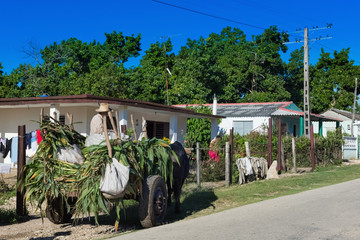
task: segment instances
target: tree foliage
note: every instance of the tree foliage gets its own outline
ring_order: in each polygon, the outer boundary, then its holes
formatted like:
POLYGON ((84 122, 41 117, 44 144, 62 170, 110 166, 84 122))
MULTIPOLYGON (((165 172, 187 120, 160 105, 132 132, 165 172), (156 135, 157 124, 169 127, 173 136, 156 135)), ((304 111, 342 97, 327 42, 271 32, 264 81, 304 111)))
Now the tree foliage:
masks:
MULTIPOLYGON (((36 65, 22 64, 8 75, 2 73, 0 64, 0 97, 23 97, 38 96, 45 93, 53 96, 60 95, 89 94, 134 99, 166 104, 179 104, 199 104, 211 102, 215 93, 220 103, 251 102, 291 101, 301 108, 303 104, 303 47, 290 53, 290 59, 285 63, 280 56, 288 50, 285 44, 289 39, 288 34, 279 31, 276 26, 271 26, 261 34, 249 37, 238 28, 225 27, 220 33, 212 33, 207 36, 188 40, 178 53, 173 52, 173 45, 170 39, 152 44, 142 57, 138 67, 127 68, 123 65, 131 58, 139 56, 141 35, 125 36, 120 32, 105 33, 106 40, 102 43, 95 41, 87 43, 75 38, 52 43, 36 52, 32 46, 28 54, 32 54, 37 63, 36 65)), ((348 48, 331 54, 323 50, 318 61, 310 67, 311 108, 313 112, 319 113, 333 107, 348 110, 352 107, 355 77, 359 76, 359 69, 349 57, 350 49, 348 48)))

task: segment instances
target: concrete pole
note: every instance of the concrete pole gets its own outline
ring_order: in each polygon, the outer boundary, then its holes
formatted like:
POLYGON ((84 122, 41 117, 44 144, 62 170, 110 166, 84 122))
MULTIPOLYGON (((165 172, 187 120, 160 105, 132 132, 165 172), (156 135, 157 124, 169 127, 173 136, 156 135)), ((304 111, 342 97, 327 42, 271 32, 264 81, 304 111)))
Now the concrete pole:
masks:
POLYGON ((200 177, 200 172, 201 174, 200 169, 200 144, 198 141, 196 144, 196 171, 197 181, 197 185, 199 188, 201 184, 200 177))
POLYGON ((310 136, 309 131, 311 123, 310 116, 311 109, 310 108, 310 93, 309 72, 309 57, 308 32, 308 28, 304 28, 304 132, 305 136, 309 137, 310 136))
POLYGON ((229 186, 230 184, 230 149, 229 142, 226 142, 225 149, 225 180, 226 186, 229 186))
POLYGON ((354 137, 354 129, 355 113, 356 104, 357 96, 357 78, 355 78, 355 84, 354 95, 353 110, 352 115, 351 130, 351 136, 354 137))

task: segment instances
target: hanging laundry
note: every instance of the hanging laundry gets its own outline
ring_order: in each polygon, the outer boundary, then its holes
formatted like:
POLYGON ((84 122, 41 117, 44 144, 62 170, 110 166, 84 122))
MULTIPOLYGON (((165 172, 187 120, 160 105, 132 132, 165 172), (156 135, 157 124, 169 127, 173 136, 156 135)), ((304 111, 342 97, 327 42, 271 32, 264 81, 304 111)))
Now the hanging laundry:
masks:
POLYGON ((31 147, 31 133, 26 133, 25 137, 25 141, 26 149, 30 149, 31 147))
POLYGON ((14 137, 12 138, 11 149, 11 162, 14 163, 18 161, 18 137, 14 137))
POLYGON ((31 150, 35 153, 37 149, 38 145, 37 140, 37 133, 36 131, 32 131, 31 134, 31 150))
POLYGON ((37 135, 37 142, 39 145, 42 140, 41 132, 38 128, 36 131, 37 135))
POLYGON ((0 140, 0 153, 4 153, 2 152, 4 151, 6 146, 4 145, 3 144, 0 140))
POLYGON ((8 154, 11 149, 12 141, 12 139, 7 139, 6 137, 6 142, 5 146, 6 146, 4 151, 3 154, 3 158, 6 158, 8 154))

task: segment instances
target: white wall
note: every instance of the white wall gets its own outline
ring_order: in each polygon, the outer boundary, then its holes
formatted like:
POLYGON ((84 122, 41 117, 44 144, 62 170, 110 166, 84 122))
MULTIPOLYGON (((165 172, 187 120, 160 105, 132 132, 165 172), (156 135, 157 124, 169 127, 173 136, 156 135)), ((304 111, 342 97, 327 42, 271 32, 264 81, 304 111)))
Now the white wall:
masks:
MULTIPOLYGON (((2 116, 0 123, 0 137, 11 138, 18 135, 18 125, 26 125, 26 133, 33 131, 39 128, 40 113, 41 107, 30 107, 28 108, 0 108, 0 116, 2 116)), ((82 135, 87 136, 90 132, 90 122, 92 118, 98 112, 94 111, 98 108, 96 107, 83 106, 79 107, 62 107, 60 106, 58 110, 60 111, 60 115, 64 115, 68 112, 73 115, 74 129, 82 135)), ((149 121, 170 122, 170 117, 174 115, 174 114, 159 113, 151 110, 133 108, 128 111, 127 128, 132 128, 130 115, 133 114, 134 122, 138 138, 142 129, 141 121, 142 123, 142 117, 149 121)), ((182 143, 185 142, 182 135, 186 134, 187 126, 187 118, 179 116, 177 123, 177 140, 182 143), (180 133, 182 129, 184 133, 180 133)), ((5 160, 0 159, 0 162, 10 163, 10 153, 5 160)), ((51 108, 47 107, 44 110, 44 114, 48 115, 51 108)), ((65 116, 65 123, 68 124, 68 120, 65 116)), ((115 113, 112 114, 115 118, 115 113)))
POLYGON ((268 117, 228 117, 224 119, 223 118, 219 126, 220 130, 225 133, 228 134, 230 134, 230 129, 234 126, 233 123, 235 121, 253 121, 253 129, 261 128, 265 123, 266 127, 268 124, 268 117))

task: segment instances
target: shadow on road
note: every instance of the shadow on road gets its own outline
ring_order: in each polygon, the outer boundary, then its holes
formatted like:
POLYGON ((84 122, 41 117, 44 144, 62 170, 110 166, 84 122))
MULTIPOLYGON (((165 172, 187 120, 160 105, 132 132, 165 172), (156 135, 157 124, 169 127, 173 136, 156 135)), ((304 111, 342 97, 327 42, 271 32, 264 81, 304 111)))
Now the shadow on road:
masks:
POLYGON ((193 190, 189 190, 183 193, 183 200, 181 203, 181 213, 176 214, 174 210, 174 202, 169 206, 167 210, 167 214, 165 220, 169 222, 174 222, 185 218, 195 213, 208 208, 211 207, 215 209, 213 203, 216 199, 217 201, 217 197, 212 189, 195 189, 193 190))

